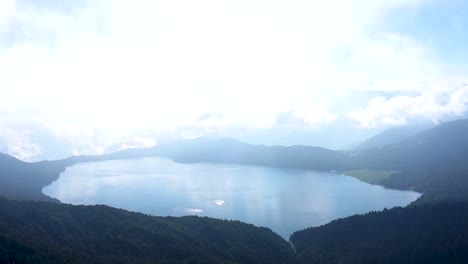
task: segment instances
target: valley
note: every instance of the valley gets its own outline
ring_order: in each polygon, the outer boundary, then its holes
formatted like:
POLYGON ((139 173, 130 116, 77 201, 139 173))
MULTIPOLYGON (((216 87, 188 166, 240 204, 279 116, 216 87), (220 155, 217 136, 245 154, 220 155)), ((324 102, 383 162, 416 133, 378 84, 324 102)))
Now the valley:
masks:
MULTIPOLYGON (((321 263, 354 263, 360 245, 367 250, 358 263, 412 263, 423 260, 427 263, 444 263, 467 260, 464 254, 446 255, 447 250, 458 252, 468 249, 467 236, 463 233, 467 224, 463 215, 466 211, 468 181, 465 149, 468 145, 468 120, 460 120, 441 125, 395 144, 356 151, 333 151, 321 148, 304 146, 280 147, 254 146, 230 139, 198 139, 144 149, 132 149, 99 156, 79 156, 57 161, 47 161, 36 163, 26 163, 3 154, 0 157, 2 168, 0 194, 8 199, 46 201, 37 205, 58 211, 57 221, 63 221, 64 213, 80 208, 84 213, 89 210, 107 211, 101 207, 77 207, 69 205, 60 205, 58 201, 43 194, 41 189, 57 179, 66 169, 78 164, 92 164, 96 162, 126 160, 153 157, 164 157, 180 164, 236 164, 298 170, 333 171, 343 172, 369 183, 402 190, 414 190, 424 194, 409 206, 341 218, 330 223, 296 232, 290 238, 298 252, 298 256, 287 253, 284 262, 321 263), (410 240, 420 244, 420 249, 414 248, 414 244, 399 244, 388 239, 410 240), (438 234, 450 226, 458 234, 455 238, 450 235, 443 236, 438 234), (342 229, 347 230, 350 242, 343 241, 335 233, 342 229), (384 254, 380 260, 375 254, 391 247, 393 254, 384 254), (376 229, 367 229, 359 231, 369 220, 376 229), (408 223, 413 233, 405 236, 404 223, 408 223), (412 253, 412 259, 400 259, 409 249, 412 253), (345 243, 353 243, 358 238, 360 242, 354 248, 345 243), (444 247, 449 241, 457 241, 453 244, 448 243, 448 249, 444 247), (433 213, 443 218, 429 217, 433 213), (425 225, 416 226, 421 221, 426 221, 425 225), (429 238, 431 233, 439 239, 429 238), (361 232, 370 232, 365 237, 361 232), (425 248, 434 249, 428 252, 425 248)), ((63 258, 56 249, 31 256, 32 252, 38 252, 37 244, 20 239, 19 233, 1 236, 3 256, 23 260, 26 255, 36 260, 48 256, 63 258)), ((4 211, 0 217, 2 232, 27 232, 19 226, 11 226, 10 214, 16 214, 21 208, 36 205, 30 202, 19 203, 3 200, 4 206, 9 206, 13 211, 4 211)), ((73 246, 65 246, 63 254, 93 256, 73 246)), ((29 225, 34 224, 25 218, 29 213, 25 211, 18 214, 18 221, 27 221, 29 225)), ((46 225, 39 228, 46 230, 40 237, 53 230, 55 225, 46 225)), ((100 255, 103 251, 99 250, 94 253, 104 262, 111 261, 100 255)), ((210 256, 200 258, 215 263, 217 257, 210 256)), ((66 230, 73 227, 69 222, 60 224, 66 230)), ((278 242, 266 245, 271 247, 286 241, 279 238, 278 242)), ((117 214, 129 214, 125 211, 114 209, 117 214)), ((85 228, 89 228, 96 223, 93 219, 85 228)), ((289 252, 283 244, 282 252, 289 252)), ((190 222, 196 218, 183 218, 190 222)), ((258 263, 252 260, 241 263, 258 263)), ((141 216, 150 219, 157 219, 150 216, 141 216)), ((227 222, 225 228, 229 228, 231 222, 227 222)), ((230 259, 223 254, 222 259, 230 259)), ((225 238, 232 236, 226 233, 225 238)), ((133 227, 125 225, 125 229, 133 227)))

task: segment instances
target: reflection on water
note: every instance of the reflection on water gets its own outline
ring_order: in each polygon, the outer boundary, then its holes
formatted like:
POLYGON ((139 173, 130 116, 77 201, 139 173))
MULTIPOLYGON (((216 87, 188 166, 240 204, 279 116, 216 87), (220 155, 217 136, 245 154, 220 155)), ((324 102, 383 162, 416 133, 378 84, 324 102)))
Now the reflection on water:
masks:
POLYGON ((121 160, 79 164, 69 168, 62 174, 59 179, 43 189, 44 193, 66 203, 87 205, 94 204, 104 204, 119 208, 162 216, 178 216, 194 214, 225 219, 233 219, 268 227, 285 237, 297 230, 326 223, 337 218, 387 208, 406 205, 416 199, 420 195, 414 192, 391 190, 367 184, 350 177, 334 173, 224 164, 179 164, 166 159, 154 158, 121 160))

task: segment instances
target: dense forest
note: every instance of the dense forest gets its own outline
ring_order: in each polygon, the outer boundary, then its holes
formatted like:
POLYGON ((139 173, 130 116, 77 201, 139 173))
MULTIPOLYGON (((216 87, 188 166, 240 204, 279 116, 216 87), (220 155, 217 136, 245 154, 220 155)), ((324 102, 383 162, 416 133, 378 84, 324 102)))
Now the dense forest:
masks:
POLYGON ((193 216, 183 217, 155 217, 142 214, 129 212, 105 206, 76 206, 42 202, 20 202, 0 198, 0 263, 296 263, 296 257, 290 245, 282 238, 266 228, 257 227, 237 221, 218 220, 210 218, 193 216))
POLYGON ((310 228, 302 231, 296 232, 290 237, 295 246, 301 263, 354 264, 397 263, 401 264, 408 263, 442 264, 449 263, 468 263, 468 202, 442 202, 411 206, 404 208, 395 208, 381 212, 373 212, 337 220, 320 227, 310 228))
POLYGON ((193 216, 187 217, 156 217, 103 206, 75 206, 44 202, 24 202, 12 201, 0 198, 0 263, 340 263, 345 264, 364 263, 468 263, 468 202, 452 202, 430 203, 369 213, 336 220, 326 225, 295 232, 290 239, 296 250, 297 255, 288 243, 268 229, 239 222, 193 216))

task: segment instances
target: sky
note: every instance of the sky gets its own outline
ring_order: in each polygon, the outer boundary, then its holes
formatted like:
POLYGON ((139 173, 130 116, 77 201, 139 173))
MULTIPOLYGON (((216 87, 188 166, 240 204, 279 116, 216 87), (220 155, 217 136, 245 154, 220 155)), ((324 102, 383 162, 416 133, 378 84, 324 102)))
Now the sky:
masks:
POLYGON ((464 117, 468 106, 468 2, 461 0, 332 0, 325 1, 275 0, 173 0, 169 1, 145 0, 0 0, 0 152, 6 152, 24 160, 34 160, 72 155, 102 153, 130 147, 146 147, 182 138, 193 138, 210 135, 236 137, 255 144, 311 144, 334 148, 341 148, 389 127, 426 121, 436 123, 464 117), (346 136, 351 131, 360 136, 346 136), (333 135, 335 140, 325 137, 333 135))

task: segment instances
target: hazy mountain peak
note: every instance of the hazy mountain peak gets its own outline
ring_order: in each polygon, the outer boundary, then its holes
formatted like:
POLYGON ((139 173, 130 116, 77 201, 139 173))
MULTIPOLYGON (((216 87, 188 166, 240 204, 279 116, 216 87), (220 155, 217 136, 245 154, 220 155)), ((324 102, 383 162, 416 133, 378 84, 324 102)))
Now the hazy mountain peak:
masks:
POLYGON ((422 132, 430 129, 436 126, 436 124, 429 122, 425 122, 421 123, 410 124, 394 127, 389 128, 381 132, 365 141, 352 150, 361 150, 370 148, 375 147, 380 147, 386 145, 394 144, 413 136, 414 136, 422 132))

